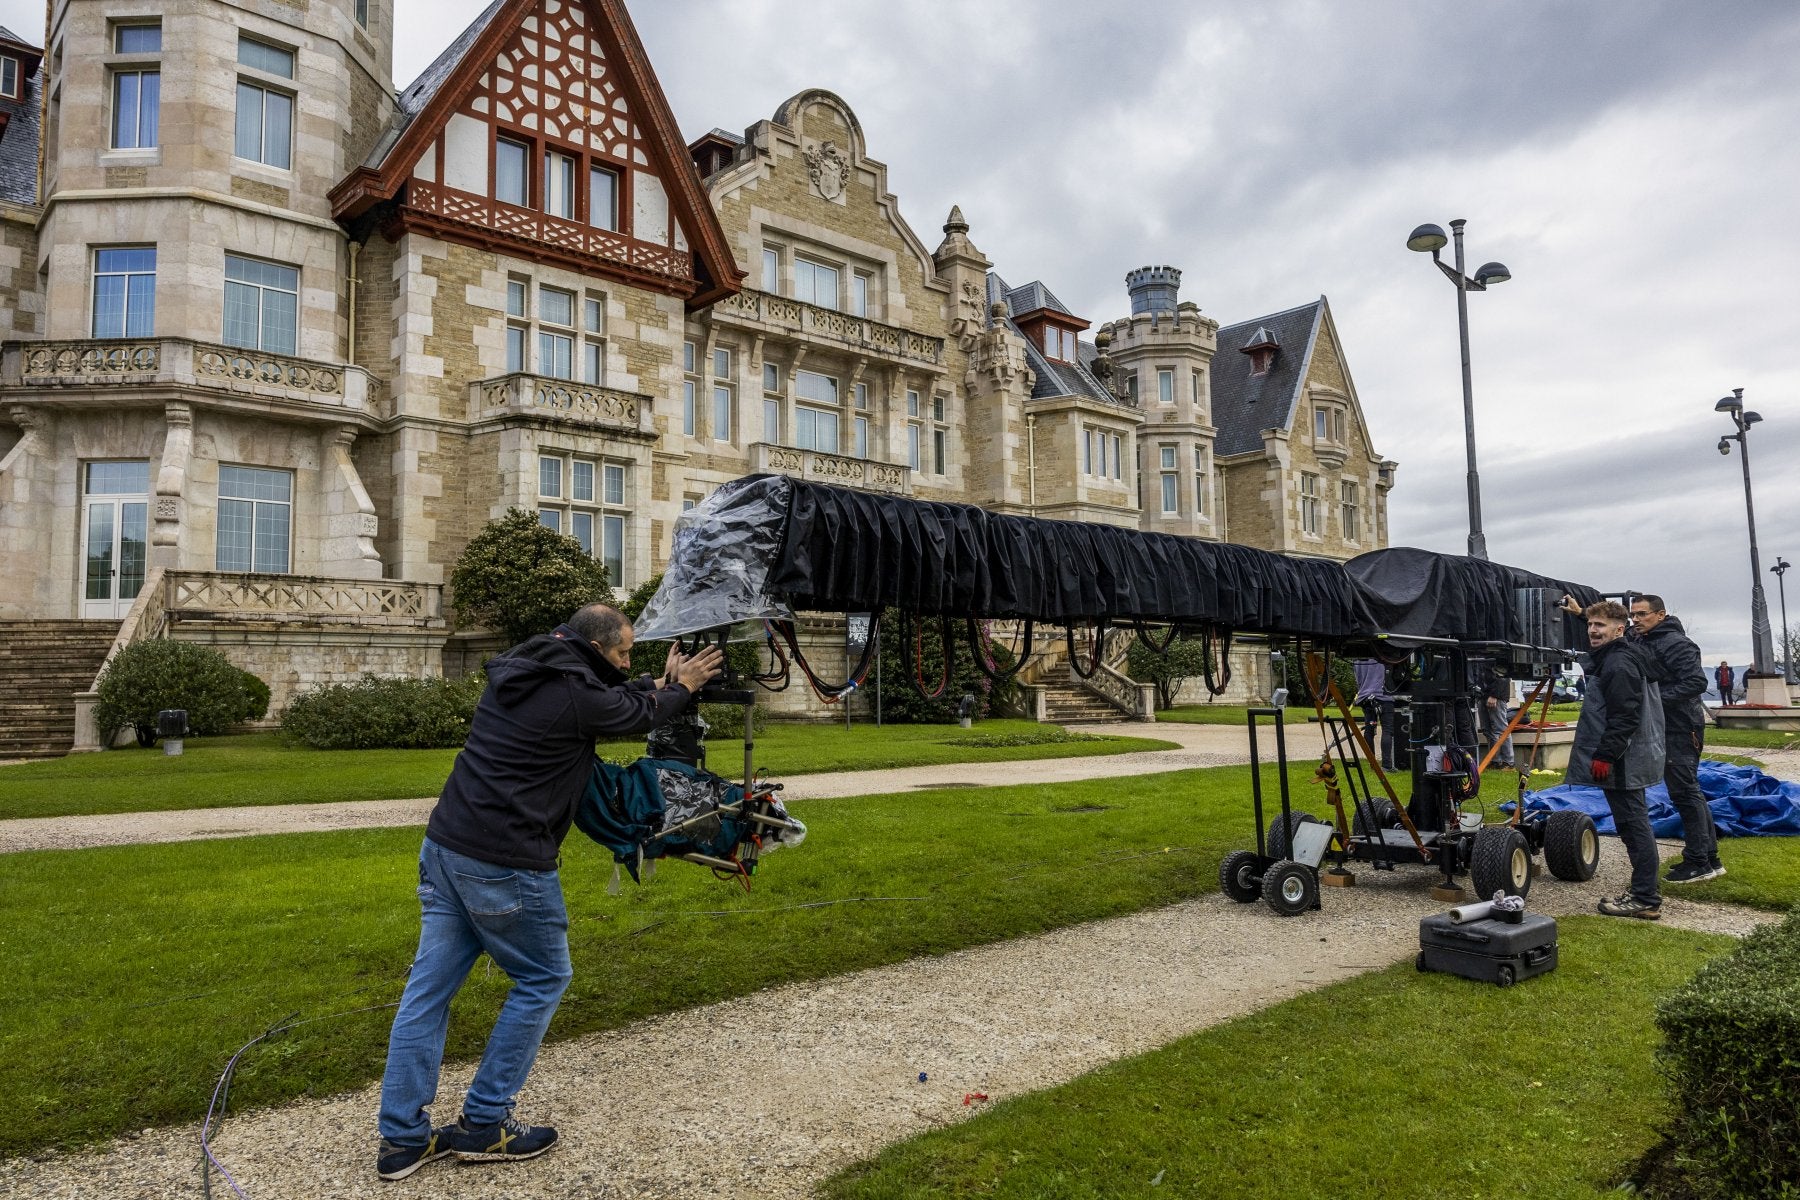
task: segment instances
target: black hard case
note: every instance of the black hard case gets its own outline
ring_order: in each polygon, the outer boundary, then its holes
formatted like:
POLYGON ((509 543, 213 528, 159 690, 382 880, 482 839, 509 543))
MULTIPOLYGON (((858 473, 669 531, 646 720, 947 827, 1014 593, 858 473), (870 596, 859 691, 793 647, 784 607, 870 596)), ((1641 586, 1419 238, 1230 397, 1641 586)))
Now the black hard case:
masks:
POLYGON ((1421 919, 1419 970, 1448 973, 1503 986, 1549 972, 1556 967, 1558 959, 1557 927, 1554 918, 1528 912, 1517 925, 1486 918, 1457 925, 1444 913, 1421 919))

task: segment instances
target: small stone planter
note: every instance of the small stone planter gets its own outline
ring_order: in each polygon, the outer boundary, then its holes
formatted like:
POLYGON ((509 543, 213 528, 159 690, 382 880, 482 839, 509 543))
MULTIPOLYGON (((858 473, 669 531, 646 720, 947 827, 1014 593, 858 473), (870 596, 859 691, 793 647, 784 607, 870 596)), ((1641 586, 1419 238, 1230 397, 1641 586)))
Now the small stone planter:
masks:
POLYGON ((1535 727, 1521 728, 1513 734, 1512 741, 1516 763, 1520 769, 1543 770, 1566 770, 1570 760, 1576 730, 1574 725, 1556 724, 1539 729, 1535 727))

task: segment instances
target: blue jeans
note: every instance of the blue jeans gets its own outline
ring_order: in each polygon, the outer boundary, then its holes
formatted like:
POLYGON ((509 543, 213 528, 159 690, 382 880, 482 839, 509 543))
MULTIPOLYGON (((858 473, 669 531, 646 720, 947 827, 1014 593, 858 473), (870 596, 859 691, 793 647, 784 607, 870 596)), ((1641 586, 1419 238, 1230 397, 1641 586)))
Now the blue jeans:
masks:
POLYGON ((568 920, 557 871, 520 870, 479 861, 445 849, 426 838, 420 853, 421 938, 394 1022, 383 1081, 379 1123, 380 1136, 398 1144, 422 1144, 430 1137, 431 1119, 426 1110, 435 1099, 447 1031, 450 1003, 482 952, 486 952, 513 981, 461 1109, 469 1125, 493 1125, 508 1116, 534 1062, 543 1037, 572 974, 567 941, 568 920))

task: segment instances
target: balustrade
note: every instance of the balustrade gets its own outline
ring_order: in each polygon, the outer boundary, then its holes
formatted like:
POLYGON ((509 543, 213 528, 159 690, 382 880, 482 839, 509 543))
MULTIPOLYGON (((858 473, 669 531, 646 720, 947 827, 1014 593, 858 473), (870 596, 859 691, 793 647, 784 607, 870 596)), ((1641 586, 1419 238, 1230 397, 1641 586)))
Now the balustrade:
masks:
POLYGON ((8 347, 0 367, 0 387, 27 387, 40 391, 91 387, 176 386, 240 394, 367 413, 380 387, 362 368, 176 338, 158 339, 93 340, 16 343, 8 347))
POLYGON ((750 446, 752 472, 777 473, 800 479, 904 496, 912 495, 912 473, 910 467, 811 450, 757 443, 750 446))
POLYGON ((714 307, 714 313, 729 318, 736 317, 763 324, 789 327, 806 334, 833 339, 865 351, 935 365, 943 364, 944 340, 831 309, 755 290, 746 290, 714 307))
POLYGON ((477 382, 470 387, 481 416, 514 415, 533 415, 573 421, 635 433, 653 434, 652 397, 583 383, 522 373, 516 373, 477 382))

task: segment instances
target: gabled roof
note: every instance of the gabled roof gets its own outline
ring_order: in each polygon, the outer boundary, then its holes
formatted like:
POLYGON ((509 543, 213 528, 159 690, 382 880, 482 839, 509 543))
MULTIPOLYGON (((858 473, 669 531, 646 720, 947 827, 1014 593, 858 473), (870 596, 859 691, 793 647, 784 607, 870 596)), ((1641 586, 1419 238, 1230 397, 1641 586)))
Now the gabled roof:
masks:
POLYGON ((1326 311, 1326 299, 1322 295, 1317 301, 1220 329, 1216 338, 1221 351, 1211 362, 1212 418, 1217 431, 1215 454, 1225 456, 1263 450, 1263 430, 1289 428, 1310 362, 1313 347, 1326 311), (1252 374, 1252 356, 1237 351, 1259 345, 1274 345, 1278 348, 1269 370, 1261 375, 1252 374))
MULTIPOLYGON (((344 223, 400 193, 415 164, 455 110, 478 85, 483 72, 543 0, 496 0, 400 95, 393 127, 380 139, 367 161, 334 188, 330 196, 336 218, 344 223)), ((671 215, 687 233, 701 290, 687 300, 690 307, 702 307, 737 291, 742 278, 716 214, 704 194, 675 119, 623 0, 566 0, 586 4, 620 52, 616 67, 635 120, 645 131, 645 150, 669 197, 671 215)))
POLYGON ((1047 311, 1074 317, 1073 313, 1040 281, 1034 281, 1009 291, 1005 297, 1014 318, 1040 311, 1047 311))
POLYGON ((0 48, 20 59, 20 95, 15 99, 0 98, 0 201, 23 205, 38 204, 41 92, 44 75, 38 68, 42 58, 42 50, 0 25, 0 48))
MULTIPOLYGON (((1124 402, 1110 392, 1092 372, 1091 366, 1098 352, 1090 342, 1078 341, 1079 364, 1049 359, 1031 338, 1025 336, 1009 314, 1003 321, 1013 333, 1020 335, 1026 348, 1027 363, 1035 375, 1032 398, 1038 399, 1061 396, 1077 396, 1124 408, 1124 402)), ((1014 296, 1049 300, 1025 312, 1041 309, 1069 313, 1041 283, 1036 282, 1017 289, 1012 288, 994 271, 987 274, 988 304, 1004 299, 1009 304, 1009 313, 1019 311, 1012 300, 1014 296)))

